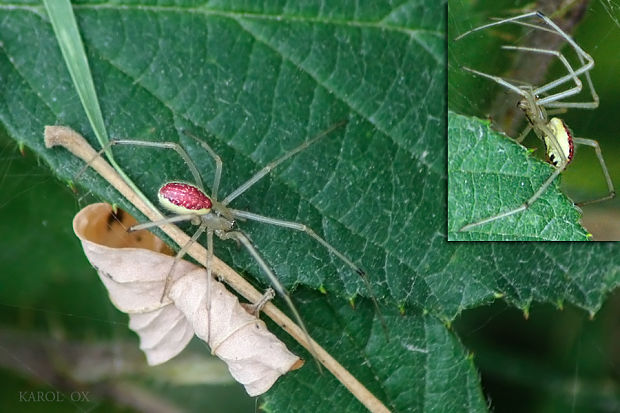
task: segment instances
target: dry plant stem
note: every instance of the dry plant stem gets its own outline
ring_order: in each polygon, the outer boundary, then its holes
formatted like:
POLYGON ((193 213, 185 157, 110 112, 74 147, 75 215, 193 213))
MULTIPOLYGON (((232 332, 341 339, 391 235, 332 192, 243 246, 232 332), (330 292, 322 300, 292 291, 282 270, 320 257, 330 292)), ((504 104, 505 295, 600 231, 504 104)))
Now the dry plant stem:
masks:
MULTIPOLYGON (((67 127, 57 126, 45 126, 45 144, 48 149, 54 146, 63 146, 71 153, 85 162, 107 181, 152 222, 164 218, 159 211, 154 211, 145 204, 125 182, 115 170, 101 157, 97 153, 80 134, 67 127)), ((269 317, 305 348, 316 356, 319 362, 328 370, 368 409, 373 412, 389 412, 386 406, 378 399, 316 342, 310 338, 294 322, 275 306, 271 303, 267 303, 261 311, 269 317), (311 345, 308 340, 312 340, 311 345)), ((214 256, 212 260, 212 269, 229 285, 242 296, 252 303, 258 302, 263 295, 242 277, 226 264, 214 256)), ((185 245, 190 237, 174 225, 167 224, 159 226, 164 232, 179 245, 185 245)), ((195 242, 188 251, 189 255, 199 262, 207 262, 207 250, 201 245, 195 242)))

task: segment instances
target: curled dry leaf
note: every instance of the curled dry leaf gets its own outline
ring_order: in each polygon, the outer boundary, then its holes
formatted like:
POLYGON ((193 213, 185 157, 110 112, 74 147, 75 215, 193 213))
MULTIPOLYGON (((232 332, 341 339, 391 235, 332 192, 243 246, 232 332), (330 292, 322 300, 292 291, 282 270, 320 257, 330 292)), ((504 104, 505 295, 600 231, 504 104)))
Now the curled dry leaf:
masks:
POLYGON ((129 327, 140 336, 140 345, 150 365, 163 363, 181 352, 195 334, 210 345, 214 354, 226 363, 233 377, 244 385, 249 395, 255 396, 266 392, 280 376, 291 370, 301 367, 303 361, 288 351, 284 344, 268 331, 263 321, 248 313, 239 303, 237 297, 232 294, 219 282, 212 280, 210 295, 210 317, 207 311, 207 274, 205 269, 186 261, 181 261, 175 266, 170 292, 162 304, 160 300, 166 277, 174 259, 169 248, 149 231, 129 232, 125 229, 136 223, 135 219, 121 210, 114 211, 109 204, 100 203, 87 206, 76 215, 73 222, 74 231, 81 241, 86 255, 97 271, 108 291, 112 302, 120 310, 129 314, 129 327))

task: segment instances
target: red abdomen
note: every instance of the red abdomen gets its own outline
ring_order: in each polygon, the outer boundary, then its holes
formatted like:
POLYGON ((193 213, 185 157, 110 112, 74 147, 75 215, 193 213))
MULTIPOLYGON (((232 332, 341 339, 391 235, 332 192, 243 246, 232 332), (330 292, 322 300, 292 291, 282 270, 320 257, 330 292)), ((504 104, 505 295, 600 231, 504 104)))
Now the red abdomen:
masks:
POLYGON ((158 196, 160 203, 169 210, 179 213, 195 213, 199 214, 209 212, 212 206, 210 198, 200 189, 192 184, 181 182, 171 182, 164 185, 159 189, 158 196))

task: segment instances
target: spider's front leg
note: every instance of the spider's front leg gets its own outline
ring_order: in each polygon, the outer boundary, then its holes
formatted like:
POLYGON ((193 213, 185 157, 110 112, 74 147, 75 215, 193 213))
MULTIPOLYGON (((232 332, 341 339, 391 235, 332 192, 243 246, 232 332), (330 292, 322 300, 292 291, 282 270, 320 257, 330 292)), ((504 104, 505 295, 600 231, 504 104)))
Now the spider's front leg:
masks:
POLYGON ((564 171, 566 164, 555 170, 531 197, 521 205, 513 209, 505 211, 489 217, 466 225, 459 229, 459 232, 468 231, 475 227, 495 221, 526 210, 540 197, 557 177, 564 171))

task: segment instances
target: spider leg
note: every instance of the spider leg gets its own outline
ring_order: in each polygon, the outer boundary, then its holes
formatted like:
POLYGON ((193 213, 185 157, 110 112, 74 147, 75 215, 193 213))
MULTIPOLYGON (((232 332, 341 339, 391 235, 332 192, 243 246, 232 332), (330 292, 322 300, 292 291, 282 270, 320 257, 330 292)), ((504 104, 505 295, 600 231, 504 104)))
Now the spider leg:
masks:
MULTIPOLYGON (((555 34, 561 36, 561 35, 554 30, 550 29, 550 28, 532 23, 525 22, 518 20, 514 20, 510 22, 519 25, 537 29, 543 31, 544 31, 555 34)), ((505 20, 502 18, 494 17, 491 17, 488 19, 498 22, 505 20)))
POLYGON ((160 220, 148 222, 141 224, 135 225, 129 228, 128 231, 131 232, 150 228, 155 227, 160 227, 161 225, 179 222, 185 221, 189 221, 197 217, 195 214, 186 214, 182 215, 177 215, 160 220))
MULTIPOLYGON (((470 30, 457 37, 456 41, 474 32, 482 30, 507 23, 520 25, 556 34, 564 39, 574 50, 581 64, 581 66, 575 70, 569 69, 569 74, 565 75, 534 90, 534 95, 539 95, 544 92, 572 80, 577 82, 576 78, 582 74, 585 74, 587 84, 591 92, 593 101, 591 102, 558 102, 558 100, 577 93, 577 92, 566 94, 556 94, 540 99, 538 104, 548 107, 565 107, 589 109, 598 107, 599 99, 596 93, 590 77, 589 72, 594 65, 594 59, 586 52, 566 33, 555 23, 549 18, 539 11, 536 11, 504 19, 493 19, 497 21, 470 30), (547 27, 523 21, 532 17, 539 17, 547 27)), ((514 48, 516 47, 504 46, 504 48, 514 48)))
POLYGON ((520 88, 510 83, 501 77, 490 75, 486 73, 482 72, 463 66, 462 69, 466 70, 475 74, 489 79, 503 86, 524 97, 528 97, 527 96, 526 92, 520 88))
POLYGON ((546 111, 547 115, 550 116, 554 116, 559 114, 563 114, 567 112, 568 111, 567 108, 563 107, 561 108, 556 108, 549 110, 546 111))
MULTIPOLYGON (((313 341, 310 336, 301 317, 288 292, 281 283, 273 271, 264 260, 247 236, 243 232, 236 230, 238 231, 218 231, 217 235, 224 240, 229 239, 236 240, 243 245, 258 264, 262 271, 266 274, 277 293, 282 297, 293 314, 294 318, 306 337, 308 344, 308 349, 316 359, 318 357, 313 345, 313 341)), ((320 363, 316 362, 316 363, 320 372, 321 370, 320 363)))
POLYGON ((205 142, 200 139, 194 135, 184 130, 183 132, 188 136, 198 142, 198 144, 202 146, 214 160, 216 167, 214 177, 213 185, 211 189, 211 198, 215 201, 217 201, 217 195, 221 178, 222 170, 222 161, 219 155, 205 142))
POLYGON ((548 139, 541 138, 541 139, 545 145, 550 145, 553 147, 553 151, 558 157, 558 167, 562 166, 562 170, 565 169, 569 162, 564 152, 561 147, 561 145, 554 131, 550 128, 548 123, 546 124, 541 124, 534 128, 536 132, 536 130, 541 130, 548 139))
MULTIPOLYGON (((589 71, 594 65, 594 59, 587 53, 567 34, 555 23, 545 15, 537 11, 537 16, 540 18, 568 43, 569 43, 577 55, 582 65, 581 67, 574 71, 574 77, 586 73, 587 80, 592 92, 593 98, 596 103, 596 106, 587 106, 587 103, 581 103, 585 106, 574 106, 575 104, 580 105, 580 103, 572 103, 574 107, 586 108, 598 106, 598 97, 595 92, 591 81, 589 77, 589 71)), ((570 80, 573 74, 569 73, 569 74, 545 85, 537 89, 534 93, 540 93, 550 89, 560 84, 570 80)), ((549 107, 559 107, 554 105, 549 105, 547 104, 558 100, 561 98, 551 99, 552 95, 540 101, 540 105, 546 105, 549 107)), ((561 107, 568 107, 570 106, 565 106, 571 102, 564 102, 561 107)))
MULTIPOLYGON (((553 105, 548 105, 547 107, 573 107, 585 109, 596 108, 599 100, 590 77, 590 70, 594 65, 594 61, 591 56, 584 51, 581 47, 577 46, 579 48, 574 50, 582 66, 575 71, 575 76, 579 76, 583 73, 586 77, 586 81, 592 95, 592 102, 562 102, 557 102, 553 105), (585 63, 586 58, 590 62, 593 63, 590 65, 585 63), (563 105, 559 106, 560 103, 563 105)), ((552 33, 565 39, 567 35, 564 32, 560 33, 547 27, 521 21, 513 21, 512 23, 518 24, 522 26, 530 27, 550 33, 552 33)), ((571 80, 572 76, 569 74, 554 81, 548 84, 543 85, 534 91, 537 94, 542 93, 564 82, 571 80)), ((547 98, 545 98, 543 103, 547 102, 547 98)))
POLYGON ((532 125, 528 123, 528 124, 526 127, 516 139, 514 139, 517 143, 521 143, 529 133, 532 129, 532 125))
POLYGON ((275 293, 274 289, 270 288, 268 288, 260 299, 255 303, 250 306, 250 311, 251 309, 252 314, 258 317, 260 312, 266 304, 270 301, 275 297, 275 293))
POLYGON ((257 172, 257 173, 227 196, 221 203, 224 207, 247 190, 258 181, 283 162, 298 153, 309 147, 323 137, 329 134, 336 129, 346 124, 346 121, 342 121, 333 125, 329 128, 309 140, 306 141, 297 147, 288 152, 281 157, 273 161, 257 172))
POLYGON ((206 262, 207 278, 206 288, 207 306, 208 327, 207 336, 207 343, 210 343, 211 319, 211 302, 212 280, 212 263, 214 254, 213 249, 213 235, 214 231, 208 227, 206 231, 207 239, 207 258, 206 262))
MULTIPOLYGON (((595 90, 588 70, 584 72, 587 84, 590 91, 592 97, 592 101, 588 102, 569 102, 549 101, 548 97, 540 100, 539 103, 547 107, 554 108, 569 108, 592 109, 596 109, 599 105, 599 97, 595 90)), ((584 63, 583 59, 580 54, 578 57, 582 64, 584 63)), ((579 70, 575 72, 576 76, 579 70)), ((590 68, 593 67, 593 62, 592 65, 590 68)), ((556 80, 562 80, 562 78, 556 80)))
POLYGON ((179 262, 202 233, 204 233, 207 226, 207 222, 203 222, 193 235, 189 241, 179 250, 175 257, 170 269, 169 269, 160 301, 160 303, 163 303, 164 299, 167 295, 171 278, 174 269, 178 262, 179 262))
POLYGON ((528 200, 518 207, 489 217, 466 225, 459 229, 459 231, 468 231, 475 227, 500 219, 526 210, 540 197, 565 168, 567 164, 563 164, 563 166, 555 170, 532 196, 528 200))
POLYGON ((605 162, 602 155, 599 144, 596 140, 581 138, 573 138, 573 140, 576 144, 590 146, 594 148, 596 154, 604 174, 609 192, 606 196, 601 197, 590 200, 577 203, 576 204, 580 206, 591 204, 607 200, 612 199, 616 196, 616 194, 613 183, 610 176, 605 162))
POLYGON ((303 232, 310 236, 326 248, 329 252, 333 254, 360 276, 363 281, 373 303, 387 337, 387 326, 384 320, 366 273, 343 254, 321 237, 305 224, 268 217, 245 211, 230 209, 234 216, 259 222, 287 228, 303 232))
POLYGON ((454 39, 455 41, 469 35, 469 34, 495 26, 516 21, 517 20, 523 19, 539 15, 539 12, 535 11, 528 13, 497 21, 480 26, 470 30, 460 35, 454 39))
POLYGON ((568 61, 560 52, 553 50, 516 46, 505 45, 500 48, 507 50, 514 50, 531 52, 556 56, 566 68, 569 74, 567 79, 561 78, 536 89, 533 92, 534 95, 539 95, 545 91, 561 85, 567 80, 572 80, 575 82, 575 86, 562 92, 556 93, 538 100, 539 105, 543 105, 547 102, 553 102, 579 93, 582 89, 582 83, 575 73, 568 61))
MULTIPOLYGON (((546 31, 550 31, 560 36, 573 47, 578 56, 580 56, 580 62, 584 63, 582 59, 584 59, 588 62, 583 66, 574 72, 577 76, 590 70, 594 64, 593 59, 567 34, 555 23, 549 18, 539 11, 536 11, 496 21, 478 27, 468 31, 454 39, 458 40, 474 32, 486 29, 490 27, 496 26, 508 23, 517 24, 537 28, 546 31), (544 23, 552 29, 545 29, 544 27, 520 21, 532 17, 537 17, 543 20, 544 23)), ((560 79, 562 79, 559 83, 563 83, 571 79, 570 75, 560 79)), ((550 88, 555 86, 549 86, 550 88)))
POLYGON ((122 139, 120 140, 111 140, 102 151, 102 152, 113 145, 128 145, 167 149, 173 149, 178 153, 187 165, 197 186, 204 191, 203 183, 197 168, 196 167, 186 151, 181 145, 175 142, 158 142, 122 139))

